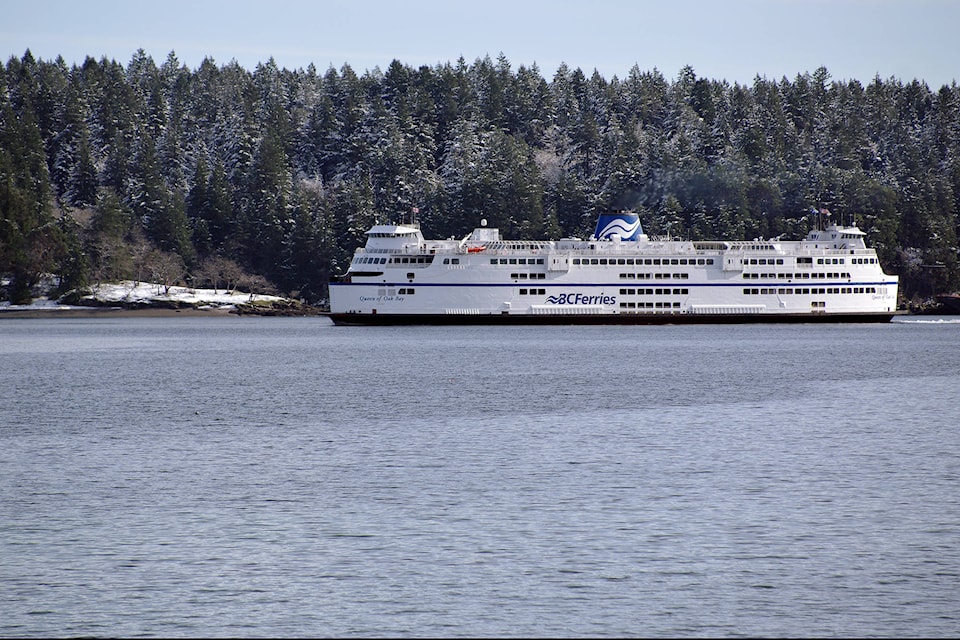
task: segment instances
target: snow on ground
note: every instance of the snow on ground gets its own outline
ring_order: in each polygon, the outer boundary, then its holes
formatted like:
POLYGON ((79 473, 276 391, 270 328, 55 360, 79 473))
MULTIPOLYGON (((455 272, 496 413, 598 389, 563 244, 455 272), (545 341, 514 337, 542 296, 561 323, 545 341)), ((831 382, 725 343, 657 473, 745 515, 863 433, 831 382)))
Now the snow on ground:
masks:
MULTIPOLYGON (((129 281, 119 283, 94 285, 91 289, 93 293, 83 298, 99 305, 129 305, 176 302, 186 306, 196 306, 200 308, 212 308, 231 309, 238 305, 257 301, 264 302, 272 302, 284 299, 276 296, 227 291, 222 289, 198 289, 176 286, 169 287, 169 292, 164 285, 129 281)), ((29 305, 11 305, 9 301, 0 302, 0 311, 5 309, 16 310, 60 308, 83 308, 60 304, 55 300, 51 300, 45 297, 38 297, 29 305)))
POLYGON ((120 304, 131 304, 174 301, 189 305, 230 306, 257 301, 280 301, 281 297, 223 290, 201 289, 173 286, 168 290, 163 285, 127 281, 117 284, 103 284, 92 287, 93 295, 88 297, 104 302, 114 302, 120 304))

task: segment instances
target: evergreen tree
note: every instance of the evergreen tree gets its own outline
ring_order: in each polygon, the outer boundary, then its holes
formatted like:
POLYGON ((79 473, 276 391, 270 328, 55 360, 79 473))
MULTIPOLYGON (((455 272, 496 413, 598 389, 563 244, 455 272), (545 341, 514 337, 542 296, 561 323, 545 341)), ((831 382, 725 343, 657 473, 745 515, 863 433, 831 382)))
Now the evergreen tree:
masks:
POLYGON ((34 59, 29 51, 0 68, 0 168, 3 178, 0 268, 23 300, 42 270, 66 275, 87 269, 98 278, 146 271, 152 263, 174 264, 167 254, 177 253, 189 269, 216 255, 313 298, 322 298, 315 274, 339 273, 373 220, 389 221, 416 207, 428 234, 462 236, 485 218, 511 236, 590 235, 599 209, 637 207, 648 232, 708 236, 803 235, 813 222, 806 212, 827 206, 841 222, 859 221, 886 265, 900 273, 907 298, 955 288, 959 285, 960 91, 955 84, 933 91, 920 80, 835 81, 824 67, 775 82, 758 76, 750 87, 699 77, 687 66, 670 82, 657 69, 642 71, 635 65, 623 81, 561 65, 548 81, 535 66, 513 69, 505 56, 411 68, 398 60, 358 76, 348 64, 319 76, 314 68, 290 71, 269 60, 250 73, 234 62, 219 67, 209 57, 193 72, 170 53, 159 67, 140 49, 126 65, 88 57, 80 67, 34 59), (126 217, 126 230, 106 243, 101 219, 114 199, 126 217), (60 215, 57 207, 81 220, 92 206, 96 223, 86 228, 60 215))
POLYGON ((33 111, 29 96, 24 96, 19 105, 21 113, 17 114, 10 103, 0 105, 0 273, 9 273, 10 281, 7 296, 13 304, 28 304, 32 299, 32 289, 44 274, 50 272, 63 256, 65 245, 61 229, 56 225, 52 211, 52 197, 45 154, 40 130, 33 116, 33 111))

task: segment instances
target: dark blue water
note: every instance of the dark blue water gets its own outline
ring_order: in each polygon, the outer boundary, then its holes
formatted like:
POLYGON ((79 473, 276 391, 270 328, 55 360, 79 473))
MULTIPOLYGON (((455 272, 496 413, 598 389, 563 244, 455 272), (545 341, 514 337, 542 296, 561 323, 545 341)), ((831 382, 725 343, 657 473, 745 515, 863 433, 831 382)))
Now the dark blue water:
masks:
POLYGON ((301 637, 571 637, 575 636, 956 637, 960 631, 960 323, 934 321, 830 326, 334 328, 324 318, 0 319, 0 632, 1 636, 301 637))

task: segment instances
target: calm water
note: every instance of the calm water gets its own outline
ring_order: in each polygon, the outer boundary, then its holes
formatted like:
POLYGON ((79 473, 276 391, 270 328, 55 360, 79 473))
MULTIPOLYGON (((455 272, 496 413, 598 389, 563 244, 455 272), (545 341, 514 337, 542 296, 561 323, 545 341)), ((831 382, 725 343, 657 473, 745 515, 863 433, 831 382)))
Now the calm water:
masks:
POLYGON ((952 637, 960 636, 960 323, 936 321, 842 326, 335 328, 322 318, 229 318, 0 320, 0 636, 291 637, 295 636, 512 637, 653 636, 952 637))

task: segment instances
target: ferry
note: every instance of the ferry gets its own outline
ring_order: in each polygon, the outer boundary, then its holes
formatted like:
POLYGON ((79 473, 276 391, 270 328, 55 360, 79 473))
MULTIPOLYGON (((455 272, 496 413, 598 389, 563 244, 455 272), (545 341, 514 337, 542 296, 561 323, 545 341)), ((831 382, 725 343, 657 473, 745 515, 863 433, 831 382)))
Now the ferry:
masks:
POLYGON ((329 282, 330 310, 327 315, 337 325, 461 324, 652 324, 810 322, 888 322, 897 314, 898 276, 885 274, 874 250, 865 244, 865 233, 855 226, 819 225, 802 240, 767 239, 698 241, 646 236, 635 211, 616 211, 600 214, 593 237, 535 241, 502 239, 498 229, 486 227, 486 220, 463 239, 427 240, 416 221, 374 226, 366 232, 366 245, 356 250, 347 272, 329 282))

